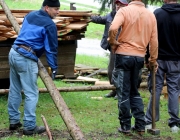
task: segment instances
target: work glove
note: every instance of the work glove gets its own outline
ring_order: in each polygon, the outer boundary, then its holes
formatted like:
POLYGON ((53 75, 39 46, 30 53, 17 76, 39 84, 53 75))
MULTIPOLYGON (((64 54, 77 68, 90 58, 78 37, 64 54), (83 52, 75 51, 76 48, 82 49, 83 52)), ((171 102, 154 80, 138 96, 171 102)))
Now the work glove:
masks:
POLYGON ((57 70, 53 70, 52 68, 52 77, 51 75, 52 79, 53 80, 54 80, 56 76, 57 72, 57 70))

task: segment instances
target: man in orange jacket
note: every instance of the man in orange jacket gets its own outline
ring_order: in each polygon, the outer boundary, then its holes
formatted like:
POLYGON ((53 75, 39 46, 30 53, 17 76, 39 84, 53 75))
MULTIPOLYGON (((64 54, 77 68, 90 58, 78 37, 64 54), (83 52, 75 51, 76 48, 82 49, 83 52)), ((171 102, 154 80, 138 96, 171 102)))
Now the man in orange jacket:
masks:
POLYGON ((149 60, 150 66, 156 66, 157 70, 157 61, 156 63, 158 51, 157 28, 156 19, 153 13, 146 9, 144 3, 140 0, 132 0, 127 7, 122 8, 117 12, 111 25, 109 31, 109 36, 108 40, 111 46, 112 52, 116 53, 115 54, 115 67, 113 71, 113 81, 115 86, 117 90, 119 115, 120 125, 118 131, 124 134, 129 134, 131 129, 141 134, 145 133, 145 117, 144 108, 142 100, 138 91, 138 79, 139 71, 143 68, 144 62, 144 57, 146 53, 146 48, 149 42, 150 46, 149 50, 150 56, 149 60), (131 128, 131 122, 132 114, 135 119, 135 127, 131 128), (116 41, 116 36, 119 28, 121 28, 121 32, 116 41))

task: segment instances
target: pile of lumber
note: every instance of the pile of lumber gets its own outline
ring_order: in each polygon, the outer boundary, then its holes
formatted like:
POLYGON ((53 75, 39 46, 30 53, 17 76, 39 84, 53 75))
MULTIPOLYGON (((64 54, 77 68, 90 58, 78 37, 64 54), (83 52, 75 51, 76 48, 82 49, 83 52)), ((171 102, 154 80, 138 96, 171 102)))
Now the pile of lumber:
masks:
MULTIPOLYGON (((90 22, 90 17, 92 13, 92 11, 85 11, 67 10, 60 10, 58 16, 54 19, 53 20, 56 25, 58 30, 57 35, 58 33, 58 40, 77 40, 85 37, 85 32, 89 22, 90 22)), ((7 18, 3 10, 0 9, 0 41, 4 41, 8 39, 9 38, 16 38, 17 36, 16 32, 14 31, 12 26, 8 19, 7 18)), ((21 25, 26 14, 27 15, 31 10, 11 10, 12 13, 15 18, 21 27, 21 25)))

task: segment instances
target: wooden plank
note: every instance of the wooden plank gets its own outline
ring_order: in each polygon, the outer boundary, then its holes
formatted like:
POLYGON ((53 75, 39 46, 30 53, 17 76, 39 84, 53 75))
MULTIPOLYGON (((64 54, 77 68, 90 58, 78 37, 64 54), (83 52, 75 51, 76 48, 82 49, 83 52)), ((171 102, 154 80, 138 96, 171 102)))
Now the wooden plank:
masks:
POLYGON ((0 19, 0 25, 4 25, 5 21, 0 19))
POLYGON ((8 32, 6 33, 0 33, 0 36, 4 37, 9 38, 15 35, 11 34, 13 33, 8 32))
MULTIPOLYGON (((27 9, 29 10, 25 9, 11 9, 11 11, 10 9, 11 13, 28 13, 34 10, 27 9)), ((4 13, 4 10, 2 9, 0 9, 0 13, 4 13)))
POLYGON ((57 28, 62 27, 64 27, 70 25, 70 22, 65 22, 67 23, 63 22, 62 23, 58 23, 56 24, 57 28))
POLYGON ((19 18, 23 18, 28 14, 26 13, 12 13, 14 17, 19 18))
POLYGON ((59 30, 58 32, 58 36, 66 35, 67 34, 73 30, 71 29, 66 29, 62 30, 59 30))
POLYGON ((77 15, 77 17, 81 16, 84 17, 82 16, 89 17, 93 14, 89 13, 84 13, 78 12, 74 12, 70 13, 72 12, 66 13, 63 12, 62 14, 62 12, 57 15, 62 16, 71 16, 76 17, 77 15))
POLYGON ((4 41, 8 39, 7 38, 3 36, 0 36, 0 41, 4 41))
POLYGON ((85 19, 89 19, 89 17, 85 16, 73 16, 73 20, 75 21, 85 19))
POLYGON ((87 81, 83 80, 71 79, 64 79, 60 81, 67 82, 80 83, 78 82, 82 83, 89 83, 94 84, 96 82, 94 81, 87 81))
POLYGON ((109 81, 96 81, 95 83, 96 87, 98 85, 110 85, 109 81))
POLYGON ((88 69, 100 69, 96 67, 91 67, 87 65, 81 64, 77 64, 76 63, 75 68, 80 68, 85 69, 83 68, 88 69))
POLYGON ((99 81, 99 79, 92 78, 80 76, 78 76, 77 79, 78 80, 91 81, 99 81))
POLYGON ((0 30, 3 31, 12 31, 12 29, 7 27, 3 25, 0 25, 0 30))
POLYGON ((101 69, 97 70, 86 76, 87 77, 91 77, 95 75, 101 73, 99 72, 106 70, 104 69, 101 69))
POLYGON ((93 11, 89 11, 79 10, 59 10, 59 13, 91 13, 93 11))
POLYGON ((57 19, 65 21, 70 21, 68 22, 73 21, 73 18, 71 17, 66 17, 58 16, 54 19, 57 19))
POLYGON ((15 31, 13 30, 8 32, 12 33, 11 34, 17 35, 15 31))
POLYGON ((80 24, 72 23, 64 28, 68 29, 79 30, 80 30, 87 26, 87 24, 80 24))
POLYGON ((0 79, 4 79, 9 78, 9 70, 0 70, 0 79))
POLYGON ((57 19, 52 19, 55 24, 62 23, 65 21, 57 19))
POLYGON ((76 40, 80 39, 84 37, 84 35, 64 35, 66 36, 58 37, 58 40, 76 40))

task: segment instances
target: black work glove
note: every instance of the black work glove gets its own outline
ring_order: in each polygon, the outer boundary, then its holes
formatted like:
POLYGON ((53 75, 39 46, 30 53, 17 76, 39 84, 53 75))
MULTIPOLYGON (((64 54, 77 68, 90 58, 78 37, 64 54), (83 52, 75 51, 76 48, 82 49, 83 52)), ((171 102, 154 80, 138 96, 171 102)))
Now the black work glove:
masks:
POLYGON ((54 80, 56 76, 57 72, 57 70, 53 70, 52 68, 52 77, 51 75, 52 79, 53 80, 54 80))

